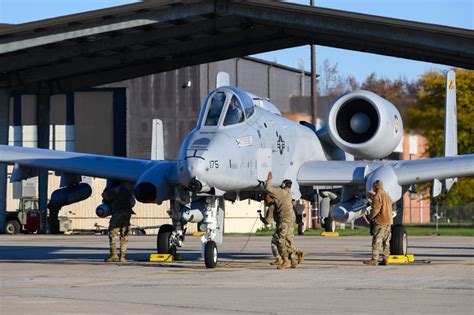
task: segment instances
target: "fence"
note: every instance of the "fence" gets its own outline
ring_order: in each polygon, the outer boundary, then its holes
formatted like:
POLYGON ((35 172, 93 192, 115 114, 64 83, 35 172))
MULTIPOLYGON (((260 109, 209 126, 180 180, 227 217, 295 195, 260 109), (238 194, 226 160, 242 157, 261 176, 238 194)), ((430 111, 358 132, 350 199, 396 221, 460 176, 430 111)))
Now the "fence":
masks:
POLYGON ((469 227, 474 228, 474 205, 456 206, 451 206, 433 205, 430 212, 431 214, 432 222, 436 222, 436 220, 441 223, 445 223, 453 226, 464 227, 469 227))

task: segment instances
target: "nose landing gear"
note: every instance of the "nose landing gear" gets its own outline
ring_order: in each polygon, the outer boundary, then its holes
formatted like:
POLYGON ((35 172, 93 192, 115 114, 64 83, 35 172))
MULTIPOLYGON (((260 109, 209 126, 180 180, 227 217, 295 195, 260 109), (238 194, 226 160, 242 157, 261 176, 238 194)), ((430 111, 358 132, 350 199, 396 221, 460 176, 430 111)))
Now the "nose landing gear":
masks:
POLYGON ((216 243, 211 240, 206 242, 205 244, 204 259, 206 268, 214 268, 217 266, 218 258, 218 252, 216 243))
MULTIPOLYGON (((173 224, 166 224, 161 226, 157 238, 157 250, 159 254, 170 254, 175 255, 178 247, 181 247, 184 241, 186 228, 184 227, 190 219, 183 215, 182 209, 192 209, 201 211, 204 215, 203 220, 199 223, 201 231, 206 231, 206 234, 201 237, 201 255, 207 268, 216 268, 218 260, 218 252, 217 245, 222 244, 223 240, 224 216, 224 201, 222 197, 207 196, 205 200, 201 197, 194 201, 191 200, 191 193, 177 189, 176 198, 172 201, 172 205, 168 212, 172 220, 173 224)), ((194 220, 194 216, 189 217, 194 220)), ((198 222, 190 220, 189 222, 198 222)))
POLYGON ((224 202, 222 198, 209 197, 206 201, 206 208, 204 214, 204 221, 202 225, 206 227, 207 233, 201 237, 202 258, 203 257, 207 268, 214 268, 217 266, 218 258, 218 253, 217 246, 223 243, 224 212, 224 202))

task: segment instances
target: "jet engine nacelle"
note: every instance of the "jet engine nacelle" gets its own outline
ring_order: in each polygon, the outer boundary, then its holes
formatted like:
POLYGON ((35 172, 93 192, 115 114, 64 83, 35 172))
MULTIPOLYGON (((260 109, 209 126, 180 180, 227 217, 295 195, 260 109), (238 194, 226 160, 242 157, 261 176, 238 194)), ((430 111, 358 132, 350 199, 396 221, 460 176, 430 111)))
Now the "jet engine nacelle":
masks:
POLYGON ((88 198, 92 193, 92 189, 89 184, 83 183, 75 184, 59 189, 55 190, 51 195, 51 196, 48 208, 53 208, 60 209, 64 206, 79 202, 88 198))
POLYGON ((346 152, 359 158, 368 159, 377 159, 386 157, 393 152, 400 142, 403 132, 403 126, 400 114, 393 104, 379 96, 369 91, 360 90, 344 95, 335 102, 330 111, 328 121, 329 134, 331 138, 337 146, 346 152))
POLYGON ((160 203, 171 198, 174 192, 173 190, 173 186, 169 184, 169 178, 172 177, 172 172, 176 173, 176 169, 168 164, 158 163, 140 176, 135 186, 134 193, 135 197, 139 202, 148 203, 160 203))

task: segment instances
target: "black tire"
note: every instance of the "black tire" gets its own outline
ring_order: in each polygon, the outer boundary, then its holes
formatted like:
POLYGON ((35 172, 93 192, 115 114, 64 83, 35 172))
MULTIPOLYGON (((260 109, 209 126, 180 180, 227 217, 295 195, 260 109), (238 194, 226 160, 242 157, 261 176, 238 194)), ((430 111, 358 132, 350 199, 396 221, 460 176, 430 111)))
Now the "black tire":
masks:
POLYGON ((406 231, 405 226, 401 225, 393 225, 392 228, 390 244, 390 254, 393 255, 407 255, 408 240, 406 231))
POLYGON ((5 233, 10 235, 17 234, 21 231, 21 226, 19 222, 15 220, 10 220, 6 222, 5 227, 5 233))
POLYGON ((170 237, 173 230, 173 226, 168 224, 165 224, 160 227, 157 237, 157 253, 160 254, 167 254, 171 253, 170 237))
POLYGON ((302 223, 298 223, 298 235, 304 235, 304 224, 302 223))
POLYGON ((205 262, 206 268, 214 268, 217 266, 218 256, 218 252, 216 244, 214 241, 208 241, 205 246, 205 262))
POLYGON ((326 217, 324 223, 325 221, 325 231, 328 232, 334 232, 336 231, 336 227, 335 222, 331 217, 326 217))

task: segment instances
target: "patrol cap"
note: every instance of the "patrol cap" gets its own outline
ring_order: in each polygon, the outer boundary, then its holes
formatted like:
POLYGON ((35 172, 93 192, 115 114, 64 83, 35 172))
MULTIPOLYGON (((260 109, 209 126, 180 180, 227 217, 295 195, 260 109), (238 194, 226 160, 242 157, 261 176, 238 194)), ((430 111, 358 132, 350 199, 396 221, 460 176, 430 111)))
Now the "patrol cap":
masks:
POLYGON ((291 188, 292 184, 292 181, 290 179, 287 179, 283 180, 283 181, 281 185, 282 188, 291 188))

